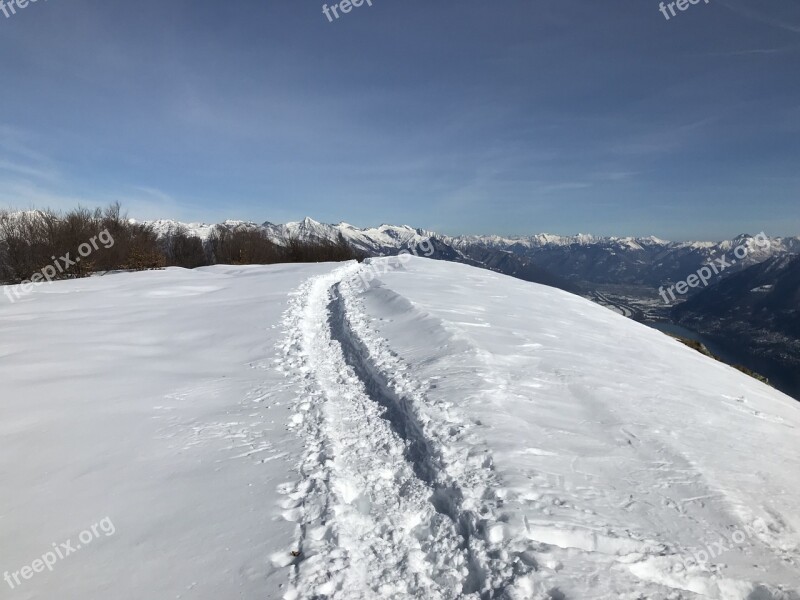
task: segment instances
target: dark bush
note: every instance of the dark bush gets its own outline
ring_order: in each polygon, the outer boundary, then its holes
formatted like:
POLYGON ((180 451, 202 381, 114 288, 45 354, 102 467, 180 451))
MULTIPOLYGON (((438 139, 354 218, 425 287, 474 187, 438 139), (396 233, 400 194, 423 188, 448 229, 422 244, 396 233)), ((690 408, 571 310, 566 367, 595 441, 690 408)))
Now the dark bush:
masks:
POLYGON ((174 266, 191 269, 208 265, 209 261, 202 241, 199 237, 190 235, 185 227, 181 226, 177 226, 168 230, 161 240, 161 245, 167 266, 174 266))
POLYGON ((113 204, 101 213, 97 213, 100 230, 108 231, 114 242, 113 247, 104 250, 99 254, 96 264, 98 270, 104 271, 121 269, 128 270, 139 270, 159 268, 166 266, 166 258, 163 252, 157 235, 150 226, 136 223, 129 219, 121 211, 120 204, 113 204))
POLYGON ((31 211, 19 213, 0 212, 0 281, 18 283, 29 279, 45 270, 48 279, 83 277, 93 272, 120 269, 132 269, 137 270, 162 267, 166 263, 156 235, 149 227, 134 223, 122 216, 119 205, 112 205, 104 211, 79 208, 64 214, 48 210, 31 211))
POLYGON ((287 239, 274 241, 260 228, 216 226, 205 244, 181 226, 171 229, 160 238, 150 226, 135 222, 122 213, 120 205, 114 204, 103 210, 79 208, 64 214, 49 210, 42 210, 14 213, 0 210, 0 282, 17 283, 27 280, 46 269, 48 279, 80 277, 99 271, 155 269, 170 266, 193 268, 213 264, 271 264, 285 262, 331 262, 364 259, 340 236, 336 241, 287 239))
POLYGON ((234 265, 253 264, 271 264, 282 262, 282 249, 270 239, 264 231, 259 229, 238 229, 232 230, 218 225, 212 232, 208 240, 209 248, 215 264, 230 264, 234 265))
POLYGON ((363 256, 356 252, 346 241, 340 233, 336 241, 325 240, 313 241, 305 241, 294 238, 286 239, 283 246, 286 250, 286 262, 338 262, 350 260, 363 260, 363 256))

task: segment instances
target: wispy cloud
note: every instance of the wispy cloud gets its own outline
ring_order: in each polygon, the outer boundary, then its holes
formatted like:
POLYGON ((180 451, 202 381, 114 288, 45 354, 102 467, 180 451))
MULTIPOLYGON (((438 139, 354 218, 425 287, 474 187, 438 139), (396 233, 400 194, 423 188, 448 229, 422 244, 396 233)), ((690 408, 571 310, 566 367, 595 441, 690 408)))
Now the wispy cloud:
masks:
POLYGON ((53 160, 44 153, 36 149, 33 136, 16 128, 6 125, 0 124, 0 176, 10 176, 14 178, 20 176, 34 180, 52 182, 60 176, 53 160))
POLYGON ((749 6, 745 6, 739 3, 728 0, 718 0, 718 3, 729 10, 742 16, 777 28, 796 33, 800 33, 800 23, 796 22, 788 22, 764 13, 763 7, 755 8, 749 6))
POLYGON ((687 145, 700 134, 708 126, 721 120, 722 116, 717 115, 676 126, 663 126, 658 130, 639 135, 630 136, 627 140, 614 144, 609 148, 612 153, 622 155, 634 155, 668 153, 679 149, 687 145))
POLYGON ((8 179, 0 179, 0 206, 8 208, 26 209, 39 208, 51 208, 57 210, 67 210, 81 204, 86 204, 85 199, 69 193, 65 193, 33 182, 8 179))
POLYGON ((54 169, 26 164, 18 163, 0 158, 0 171, 5 171, 14 173, 39 179, 44 179, 51 180, 57 177, 57 173, 54 169))
POLYGON ((0 150, 9 155, 19 158, 24 158, 30 162, 42 164, 47 163, 51 163, 51 159, 45 154, 39 151, 34 148, 34 136, 15 127, 10 126, 6 124, 0 124, 0 150))
POLYGON ((709 56, 728 57, 762 55, 770 55, 781 54, 790 52, 800 50, 800 45, 794 45, 778 48, 758 48, 726 51, 701 53, 702 56, 709 56))
POLYGON ((591 183, 579 181, 568 181, 566 182, 558 182, 547 184, 542 186, 536 191, 542 193, 547 193, 560 191, 564 191, 584 189, 592 187, 591 183))
POLYGON ((174 197, 163 191, 155 188, 144 186, 134 186, 134 189, 144 193, 149 196, 151 196, 156 199, 170 204, 178 204, 174 197))
POLYGON ((594 177, 600 181, 613 182, 627 181, 633 179, 639 173, 634 171, 608 171, 597 173, 594 177))

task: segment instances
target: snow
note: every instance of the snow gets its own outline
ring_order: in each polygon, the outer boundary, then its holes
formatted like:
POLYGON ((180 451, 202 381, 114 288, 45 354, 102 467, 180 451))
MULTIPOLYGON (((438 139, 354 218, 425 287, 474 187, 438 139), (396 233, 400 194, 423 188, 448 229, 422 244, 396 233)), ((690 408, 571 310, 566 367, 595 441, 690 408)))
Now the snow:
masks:
POLYGON ((530 552, 540 567, 536 578, 570 598, 669 597, 670 590, 699 593, 711 598, 747 598, 761 584, 797 590, 800 581, 797 560, 800 513, 796 501, 798 489, 800 406, 790 398, 688 348, 668 337, 569 293, 455 265, 413 263, 413 268, 391 271, 366 294, 365 302, 377 320, 376 335, 391 340, 392 351, 405 358, 416 378, 432 380, 427 402, 451 401, 476 424, 492 455, 492 465, 503 486, 505 527, 515 552, 530 552), (702 565, 693 564, 693 556, 738 532, 748 535, 744 543, 702 565))
POLYGON ((274 266, 161 271, 107 276, 48 284, 13 305, 0 295, 0 472, 4 491, 0 499, 0 573, 13 572, 107 516, 112 520, 117 533, 100 539, 13 590, 1 580, 3 599, 72 598, 128 600, 180 598, 277 598, 286 573, 267 559, 280 548, 288 553, 294 525, 280 518, 276 487, 293 479, 299 440, 286 430, 287 404, 293 396, 270 362, 282 333, 279 324, 289 291, 312 275, 329 269, 324 266, 274 266))
POLYGON ((0 293, 0 471, 6 493, 0 496, 0 573, 13 572, 107 516, 116 530, 6 593, 10 598, 261 598, 363 600, 376 598, 655 599, 796 600, 799 588, 800 404, 780 393, 655 331, 577 296, 463 265, 405 256, 338 265, 229 266, 115 275, 49 284, 12 305, 0 293))
POLYGON ((774 287, 774 285, 770 284, 764 284, 766 285, 759 286, 750 290, 751 292, 760 293, 767 293, 772 291, 774 287))

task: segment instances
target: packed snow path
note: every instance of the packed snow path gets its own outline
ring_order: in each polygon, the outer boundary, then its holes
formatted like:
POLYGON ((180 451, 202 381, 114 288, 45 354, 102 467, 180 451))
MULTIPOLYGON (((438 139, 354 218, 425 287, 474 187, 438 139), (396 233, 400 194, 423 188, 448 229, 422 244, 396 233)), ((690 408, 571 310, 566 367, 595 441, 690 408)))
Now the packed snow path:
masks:
MULTIPOLYGON (((720 575, 718 564, 693 564, 690 550, 669 532, 670 540, 655 539, 624 520, 634 504, 649 503, 654 495, 670 507, 669 490, 685 495, 673 509, 699 528, 714 520, 704 501, 715 497, 709 483, 695 477, 690 462, 667 448, 640 447, 635 434, 620 426, 620 433, 643 464, 654 465, 661 483, 628 481, 624 493, 590 487, 573 489, 562 475, 538 471, 523 494, 510 491, 498 478, 490 449, 478 433, 480 421, 460 413, 457 398, 437 399, 432 381, 418 379, 419 369, 408 366, 373 327, 362 298, 363 267, 354 264, 311 279, 296 291, 284 323, 287 333, 280 367, 301 385, 292 424, 304 436, 306 449, 298 484, 286 487, 285 517, 299 524, 288 599, 459 598, 555 599, 566 598, 797 598, 792 592, 720 575), (610 508, 609 515, 597 514, 600 506, 610 508)), ((793 557, 778 546, 769 548, 769 528, 750 525, 748 536, 759 536, 768 542, 763 550, 785 557, 787 571, 797 570, 793 557)), ((404 299, 374 283, 383 304, 409 304, 404 299)), ((538 457, 556 456, 556 452, 533 448, 530 452, 538 457)), ((431 332, 437 326, 431 321, 414 333, 431 332)), ((502 389, 508 382, 492 381, 502 389)))
POLYGON ((286 347, 285 370, 304 374, 304 387, 294 422, 306 435, 307 451, 302 464, 303 479, 290 493, 285 505, 289 515, 300 520, 299 558, 292 597, 338 596, 349 598, 456 598, 477 594, 490 599, 507 588, 516 573, 527 573, 532 565, 506 551, 496 516, 498 499, 492 496, 493 476, 490 456, 478 447, 462 461, 447 455, 447 437, 463 437, 465 426, 440 408, 434 422, 416 401, 421 391, 388 352, 365 345, 363 315, 356 313, 346 276, 354 273, 354 266, 312 279, 299 290, 285 324, 290 332, 286 347), (372 362, 376 350, 383 362, 372 362))

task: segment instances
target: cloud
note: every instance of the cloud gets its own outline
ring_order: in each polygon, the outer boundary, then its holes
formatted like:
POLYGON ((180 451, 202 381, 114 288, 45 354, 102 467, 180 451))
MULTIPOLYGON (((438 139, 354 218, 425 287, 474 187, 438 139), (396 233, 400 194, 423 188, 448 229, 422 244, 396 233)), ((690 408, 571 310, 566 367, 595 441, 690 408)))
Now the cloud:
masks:
POLYGON ((33 148, 34 140, 34 136, 17 128, 4 124, 0 124, 0 150, 17 158, 23 158, 27 159, 31 162, 42 164, 49 164, 52 162, 49 157, 33 148))
POLYGON ((21 175, 32 177, 38 179, 46 179, 51 180, 57 178, 57 172, 54 170, 46 167, 34 166, 15 162, 1 158, 0 159, 0 171, 6 171, 15 173, 21 175))
POLYGON ((621 155, 632 155, 657 154, 673 152, 686 146, 702 134, 704 129, 722 119, 721 115, 715 115, 679 125, 675 124, 662 125, 657 129, 642 134, 630 136, 627 140, 613 144, 609 149, 611 153, 621 155))
POLYGON ((760 6, 756 9, 749 6, 745 6, 738 2, 729 0, 719 0, 717 2, 729 10, 742 16, 771 26, 795 33, 800 33, 800 23, 796 22, 795 23, 787 22, 771 15, 764 14, 764 7, 760 6))
POLYGON ((741 56, 764 55, 770 55, 786 53, 800 49, 800 46, 795 45, 778 48, 759 48, 738 50, 732 51, 703 53, 702 56, 717 56, 724 57, 741 56))
POLYGON ((11 179, 0 179, 0 206, 8 208, 28 209, 35 208, 51 208, 55 210, 65 210, 74 208, 80 204, 85 202, 85 198, 63 193, 38 184, 33 182, 11 179))
POLYGON ((566 191, 584 189, 592 187, 591 183, 576 181, 567 181, 565 182, 560 182, 550 183, 542 186, 536 191, 540 193, 547 193, 561 191, 566 191))

